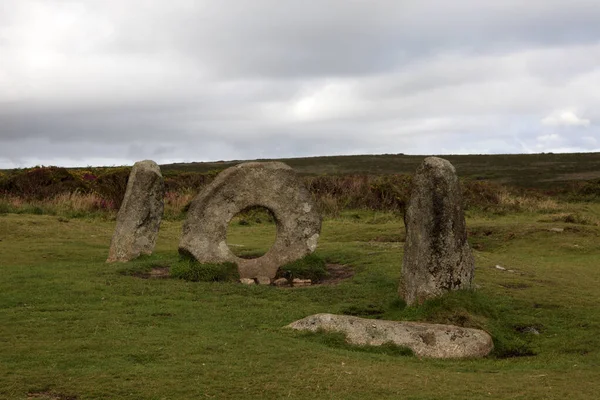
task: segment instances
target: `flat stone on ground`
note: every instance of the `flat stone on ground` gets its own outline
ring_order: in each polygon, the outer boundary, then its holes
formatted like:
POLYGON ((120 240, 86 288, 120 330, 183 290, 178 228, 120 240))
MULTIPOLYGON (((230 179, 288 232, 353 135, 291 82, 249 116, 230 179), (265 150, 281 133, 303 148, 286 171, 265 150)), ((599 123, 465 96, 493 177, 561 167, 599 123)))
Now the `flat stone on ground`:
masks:
POLYGON ((352 344, 377 346, 391 342, 397 345, 410 348, 418 357, 441 358, 478 358, 487 356, 494 348, 491 336, 484 331, 476 329, 459 327, 451 325, 432 324, 413 322, 378 320, 342 315, 326 314, 316 314, 294 322, 286 327, 298 330, 316 331, 320 329, 344 333, 347 337, 347 341, 352 344))

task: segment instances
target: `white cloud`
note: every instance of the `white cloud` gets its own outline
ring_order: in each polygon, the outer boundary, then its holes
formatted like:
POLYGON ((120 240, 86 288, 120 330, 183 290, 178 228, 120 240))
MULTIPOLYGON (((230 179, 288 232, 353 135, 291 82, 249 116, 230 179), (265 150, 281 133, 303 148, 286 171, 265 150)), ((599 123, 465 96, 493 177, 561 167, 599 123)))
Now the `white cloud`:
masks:
POLYGON ((541 124, 549 126, 576 126, 587 127, 591 124, 589 119, 581 118, 573 111, 569 110, 564 110, 562 111, 556 111, 541 120, 541 124))

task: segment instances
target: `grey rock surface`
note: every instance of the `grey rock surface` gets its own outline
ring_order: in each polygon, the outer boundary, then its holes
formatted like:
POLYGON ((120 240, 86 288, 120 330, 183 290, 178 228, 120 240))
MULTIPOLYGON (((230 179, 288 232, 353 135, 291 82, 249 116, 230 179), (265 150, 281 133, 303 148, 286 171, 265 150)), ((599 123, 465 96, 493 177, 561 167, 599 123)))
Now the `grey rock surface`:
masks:
POLYGON ((408 347, 419 357, 440 358, 478 358, 487 356, 493 349, 493 340, 487 332, 478 329, 466 328, 449 325, 367 319, 345 315, 323 314, 316 314, 294 322, 286 327, 298 330, 316 331, 320 329, 344 333, 349 343, 359 345, 369 345, 376 346, 391 342, 397 345, 408 347))
POLYGON ((294 278, 292 281, 292 286, 297 287, 307 286, 311 286, 312 284, 312 283, 311 279, 306 279, 294 278))
POLYGON ((321 219, 311 195, 292 169, 283 162, 248 162, 229 168, 220 173, 191 203, 179 245, 179 254, 191 256, 200 262, 235 262, 238 266, 241 278, 255 278, 261 276, 274 278, 279 267, 313 252, 316 248, 321 226, 321 219), (242 259, 232 253, 226 243, 227 228, 230 221, 239 212, 252 206, 261 206, 271 211, 276 219, 276 240, 267 253, 257 259, 242 259))
POLYGON ((409 306, 440 295, 451 290, 471 288, 474 273, 475 263, 467 241, 467 232, 463 209, 462 195, 455 169, 447 160, 435 157, 428 157, 418 168, 414 177, 413 191, 405 214, 406 238, 402 271, 402 283, 398 291, 409 306))
POLYGON ((257 276, 255 280, 258 285, 269 285, 271 284, 271 280, 269 277, 263 276, 257 276))
POLYGON ((164 181, 158 165, 149 159, 135 163, 130 173, 124 198, 118 213, 116 227, 112 238, 107 262, 126 262, 143 255, 151 254, 154 249, 159 230, 164 208, 164 181))
POLYGON ((279 278, 277 279, 276 279, 271 283, 275 286, 281 287, 290 286, 290 285, 289 281, 285 278, 279 278))

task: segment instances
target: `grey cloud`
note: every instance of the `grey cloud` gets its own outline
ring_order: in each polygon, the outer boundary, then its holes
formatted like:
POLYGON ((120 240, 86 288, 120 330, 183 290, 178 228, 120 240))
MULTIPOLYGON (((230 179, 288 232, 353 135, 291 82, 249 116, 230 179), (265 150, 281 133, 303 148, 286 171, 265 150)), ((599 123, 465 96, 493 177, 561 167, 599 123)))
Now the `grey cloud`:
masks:
POLYGON ((173 1, 168 3, 87 1, 81 2, 10 0, 0 3, 0 167, 50 161, 83 164, 88 160, 114 160, 115 164, 153 157, 159 162, 366 153, 513 152, 597 148, 600 99, 595 88, 600 87, 600 73, 596 64, 600 56, 600 2, 581 0, 569 2, 550 0, 487 2, 471 0, 444 1, 314 1, 173 1), (539 122, 549 114, 571 109, 590 126, 552 129, 539 122))
MULTIPOLYGON (((289 77, 359 75, 390 71, 421 58, 448 51, 475 53, 504 52, 536 46, 554 46, 596 42, 600 36, 600 5, 593 1, 521 1, 483 2, 464 0, 450 2, 434 1, 297 1, 257 0, 252 2, 184 3, 185 7, 175 8, 171 5, 150 9, 141 7, 121 20, 110 50, 140 53, 162 50, 172 52, 174 48, 209 69, 214 75, 229 77, 289 77)), ((97 6, 99 13, 106 7, 102 1, 97 6)))

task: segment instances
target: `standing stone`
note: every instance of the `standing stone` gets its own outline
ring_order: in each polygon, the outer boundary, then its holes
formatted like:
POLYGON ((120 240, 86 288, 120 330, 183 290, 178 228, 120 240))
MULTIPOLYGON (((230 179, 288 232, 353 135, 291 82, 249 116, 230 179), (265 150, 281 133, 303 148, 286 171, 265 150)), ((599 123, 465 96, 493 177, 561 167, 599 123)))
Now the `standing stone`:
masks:
POLYGON ((427 299, 439 296, 448 291, 470 288, 474 274, 474 260, 467 241, 467 232, 462 203, 462 196, 455 168, 446 160, 434 156, 425 159, 416 172, 414 179, 414 185, 410 201, 404 217, 407 235, 404 250, 402 273, 403 282, 399 291, 408 305, 419 304, 427 299))
POLYGON ((126 262, 136 258, 143 254, 150 255, 154 249, 164 209, 164 181, 158 165, 154 161, 146 160, 135 163, 130 174, 124 199, 117 215, 117 224, 112 239, 107 262, 126 262))
POLYGON ((236 263, 241 278, 275 277, 279 267, 308 255, 316 250, 321 227, 321 219, 311 194, 306 188, 293 169, 282 162, 247 162, 224 170, 196 196, 190 205, 179 245, 180 255, 192 257, 201 263, 215 263, 232 262, 236 263), (241 211, 254 206, 264 207, 274 215, 276 226, 276 240, 267 253, 257 259, 242 259, 233 254, 226 243, 228 225, 232 218, 241 211))

